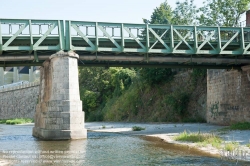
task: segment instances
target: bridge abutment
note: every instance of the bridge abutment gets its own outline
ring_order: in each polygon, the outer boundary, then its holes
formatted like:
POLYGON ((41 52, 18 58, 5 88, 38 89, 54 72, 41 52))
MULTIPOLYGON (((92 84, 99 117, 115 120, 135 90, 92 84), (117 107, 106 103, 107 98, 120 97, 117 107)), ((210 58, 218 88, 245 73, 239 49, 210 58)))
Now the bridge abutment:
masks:
POLYGON ((229 125, 233 123, 240 122, 250 121, 250 66, 243 66, 242 71, 234 70, 208 70, 207 77, 207 122, 210 123, 224 125, 229 125))
POLYGON ((33 129, 33 136, 43 139, 51 140, 72 139, 78 139, 87 138, 87 131, 84 127, 84 113, 82 110, 82 102, 80 99, 79 91, 78 70, 78 62, 77 64, 78 55, 73 52, 58 52, 50 57, 50 59, 44 62, 40 70, 40 87, 39 100, 36 108, 35 119, 35 126, 33 129))

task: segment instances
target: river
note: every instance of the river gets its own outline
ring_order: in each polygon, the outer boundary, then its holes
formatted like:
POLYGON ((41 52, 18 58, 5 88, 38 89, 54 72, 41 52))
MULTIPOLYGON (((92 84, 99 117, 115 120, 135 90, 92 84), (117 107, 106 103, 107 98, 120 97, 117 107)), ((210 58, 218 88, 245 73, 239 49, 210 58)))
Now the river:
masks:
MULTIPOLYGON (((84 140, 62 141, 44 141, 34 138, 31 134, 33 125, 0 125, 0 166, 1 164, 20 166, 34 166, 32 165, 40 166, 51 165, 60 166, 64 165, 105 166, 114 166, 151 165, 163 166, 168 165, 229 165, 235 165, 237 161, 220 160, 222 159, 207 155, 196 153, 187 153, 187 151, 182 148, 167 144, 163 142, 136 135, 105 132, 96 132, 88 131, 88 138, 84 140)), ((89 129, 93 125, 97 125, 102 126, 101 123, 86 123, 89 129)), ((250 163, 238 162, 237 165, 247 165, 250 163)), ((114 123, 111 128, 116 127, 120 123, 114 123)), ((122 124, 125 126, 129 124, 122 124)))

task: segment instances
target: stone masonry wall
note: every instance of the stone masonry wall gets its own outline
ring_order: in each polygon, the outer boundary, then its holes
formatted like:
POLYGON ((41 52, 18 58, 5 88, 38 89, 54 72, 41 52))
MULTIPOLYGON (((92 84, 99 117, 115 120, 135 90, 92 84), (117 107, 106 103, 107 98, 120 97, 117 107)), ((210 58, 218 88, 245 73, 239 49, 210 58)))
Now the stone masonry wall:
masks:
POLYGON ((82 102, 80 99, 79 89, 78 72, 78 60, 79 56, 73 52, 66 52, 60 51, 55 54, 51 55, 49 59, 45 61, 40 69, 40 84, 39 99, 36 107, 35 120, 35 126, 33 129, 33 133, 32 135, 38 138, 46 140, 78 139, 82 139, 87 137, 87 131, 84 127, 84 113, 82 110, 82 102))
POLYGON ((207 122, 217 124, 223 125, 227 125, 238 122, 242 122, 246 121, 250 122, 250 70, 243 67, 243 71, 233 70, 229 71, 225 70, 208 70, 207 75, 207 122))
POLYGON ((21 118, 29 118, 34 119, 34 116, 38 99, 39 91, 39 82, 34 82, 36 83, 24 84, 25 85, 10 88, 2 89, 0 91, 0 119, 21 118))

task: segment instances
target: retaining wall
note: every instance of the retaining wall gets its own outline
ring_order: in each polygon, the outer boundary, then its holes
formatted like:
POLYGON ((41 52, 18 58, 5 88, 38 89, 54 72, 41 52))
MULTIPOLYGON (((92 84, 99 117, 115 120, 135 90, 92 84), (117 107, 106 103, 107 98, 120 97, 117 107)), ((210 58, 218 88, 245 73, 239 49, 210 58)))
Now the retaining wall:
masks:
POLYGON ((34 119, 35 112, 38 99, 39 91, 39 82, 32 82, 34 83, 25 84, 20 86, 3 89, 0 90, 0 119, 21 118, 29 118, 34 119))
POLYGON ((207 122, 217 124, 223 125, 227 125, 238 122, 246 122, 244 121, 250 122, 250 66, 242 67, 243 71, 233 70, 228 71, 226 70, 208 70, 207 75, 207 122))

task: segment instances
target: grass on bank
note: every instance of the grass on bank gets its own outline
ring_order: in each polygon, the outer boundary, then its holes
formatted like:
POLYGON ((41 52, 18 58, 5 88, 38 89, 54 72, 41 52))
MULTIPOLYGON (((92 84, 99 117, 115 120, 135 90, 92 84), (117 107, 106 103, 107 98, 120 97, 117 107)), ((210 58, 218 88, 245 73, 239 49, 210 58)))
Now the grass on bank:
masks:
POLYGON ((226 143, 224 147, 224 150, 231 152, 238 148, 239 147, 239 143, 237 142, 228 142, 230 143, 226 143))
POLYGON ((139 131, 144 130, 146 129, 138 126, 133 126, 132 129, 132 131, 139 131))
POLYGON ((19 124, 32 123, 33 121, 34 120, 28 118, 24 118, 16 119, 18 118, 14 119, 10 119, 0 120, 0 124, 8 124, 12 125, 19 124))
POLYGON ((239 143, 237 142, 232 142, 224 143, 226 142, 219 137, 214 134, 206 133, 189 133, 185 131, 184 132, 179 134, 178 136, 174 137, 174 140, 179 141, 185 141, 189 142, 198 143, 198 145, 205 146, 209 144, 210 144, 214 147, 218 149, 223 149, 223 150, 231 152, 235 150, 239 147, 239 143))
POLYGON ((250 122, 240 122, 230 125, 229 129, 232 130, 250 130, 250 122))
POLYGON ((226 127, 216 130, 220 133, 218 134, 225 134, 229 132, 231 130, 250 130, 250 122, 237 122, 239 123, 235 123, 229 126, 230 127, 226 127))
POLYGON ((179 134, 179 135, 174 138, 177 141, 186 141, 196 143, 211 144, 216 147, 224 141, 219 137, 213 134, 205 133, 188 133, 187 131, 183 131, 185 132, 179 134))

